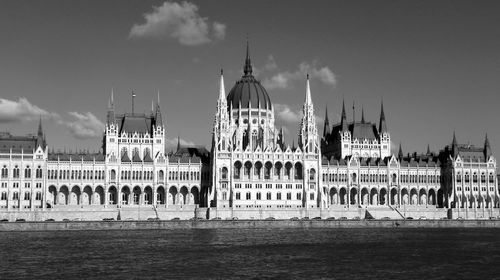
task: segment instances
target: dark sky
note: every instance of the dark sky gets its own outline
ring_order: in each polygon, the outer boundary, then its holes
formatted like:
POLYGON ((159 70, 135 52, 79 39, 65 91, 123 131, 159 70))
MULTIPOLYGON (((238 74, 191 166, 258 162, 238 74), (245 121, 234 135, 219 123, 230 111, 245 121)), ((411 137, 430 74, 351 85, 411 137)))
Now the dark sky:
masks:
POLYGON ((389 130, 395 147, 402 141, 404 152, 425 152, 428 144, 435 152, 450 142, 455 131, 459 142, 482 145, 487 132, 495 154, 500 154, 500 128, 498 121, 500 58, 500 3, 496 1, 227 1, 194 1, 187 4, 157 1, 0 1, 0 110, 0 130, 21 134, 36 132, 38 114, 42 114, 49 144, 57 149, 99 148, 101 133, 92 133, 104 121, 109 94, 113 87, 118 112, 130 111, 131 91, 137 92, 136 111, 149 112, 152 100, 159 89, 164 119, 167 125, 167 137, 173 141, 178 136, 189 142, 208 146, 215 112, 220 68, 224 68, 227 93, 241 75, 247 35, 250 40, 251 56, 259 78, 266 86, 276 108, 277 124, 286 126, 289 139, 296 138, 298 127, 297 117, 304 99, 305 72, 313 72, 311 84, 316 113, 322 120, 327 105, 331 124, 338 121, 343 97, 348 108, 348 117, 352 119, 352 103, 356 103, 356 117, 360 118, 362 106, 367 120, 378 122, 382 98, 389 130), (163 24, 146 34, 133 35, 132 27, 146 24, 145 14, 155 14, 161 5, 172 8, 164 11, 163 24), (191 37, 178 34, 186 17, 186 10, 194 11, 195 23, 202 27, 206 23, 206 34, 197 37, 187 31, 191 37), (224 24, 223 34, 216 34, 214 23, 224 24))

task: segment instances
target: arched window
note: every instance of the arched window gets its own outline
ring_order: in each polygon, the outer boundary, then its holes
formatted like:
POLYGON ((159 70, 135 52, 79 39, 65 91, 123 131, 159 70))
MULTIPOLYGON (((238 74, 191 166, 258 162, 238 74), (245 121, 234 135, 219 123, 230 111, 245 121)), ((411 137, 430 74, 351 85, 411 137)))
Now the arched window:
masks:
POLYGON ((27 166, 25 170, 25 172, 24 177, 27 178, 31 178, 31 171, 30 166, 27 166))
POLYGON ((261 177, 262 163, 258 161, 258 162, 255 163, 254 168, 254 172, 255 178, 260 179, 261 177))
POLYGON ((261 200, 261 193, 259 192, 257 192, 256 197, 257 200, 261 200))
POLYGON ((293 166, 292 165, 290 162, 287 162, 285 165, 285 175, 286 179, 290 180, 291 178, 290 179, 291 175, 291 170, 293 166))
POLYGON ((478 181, 477 174, 475 171, 473 174, 473 183, 477 183, 478 181))
POLYGON ((486 182, 486 176, 484 172, 482 173, 481 174, 481 184, 485 184, 486 182))
POLYGON ((460 172, 458 172, 456 176, 456 179, 457 183, 461 183, 462 181, 462 176, 460 172))
POLYGON ((266 197, 267 200, 271 200, 271 192, 267 192, 266 197))
POLYGON ((4 165, 1 172, 1 177, 3 178, 7 178, 8 176, 8 170, 6 166, 7 165, 4 165))
POLYGON ((311 180, 315 180, 316 174, 316 172, 314 168, 311 168, 309 172, 309 179, 311 180))
POLYGON ((244 174, 247 179, 250 179, 251 173, 252 163, 248 161, 246 162, 245 163, 244 170, 244 174))
POLYGON ((397 175, 394 173, 393 172, 392 179, 392 183, 395 184, 397 183, 397 175))
POLYGON ((292 195, 289 191, 286 196, 287 201, 288 200, 291 200, 292 199, 292 195))
POLYGON ((223 166, 221 174, 221 178, 224 180, 225 180, 229 179, 227 178, 228 174, 228 170, 225 166, 224 168, 223 166))
POLYGON ((158 180, 160 180, 160 181, 164 179, 164 171, 162 170, 161 169, 158 173, 158 180))
POLYGON ((234 164, 234 179, 240 179, 240 174, 242 165, 240 161, 236 161, 234 164))
POLYGON ((13 174, 13 178, 19 178, 20 176, 20 171, 18 166, 17 165, 14 167, 13 174))
POLYGON ((235 198, 237 199, 235 200, 240 200, 241 199, 241 195, 240 192, 236 192, 235 198))
POLYGON ((494 183, 494 177, 493 173, 489 173, 489 183, 494 183))
POLYGON ((251 194, 252 193, 248 192, 246 194, 246 200, 251 200, 251 194))
POLYGON ((271 162, 266 162, 265 165, 264 175, 264 179, 268 180, 269 179, 271 178, 271 174, 272 164, 271 162))
POLYGON ((298 161, 295 165, 295 170, 294 168, 295 175, 295 179, 303 179, 303 175, 302 164, 299 162, 298 161))

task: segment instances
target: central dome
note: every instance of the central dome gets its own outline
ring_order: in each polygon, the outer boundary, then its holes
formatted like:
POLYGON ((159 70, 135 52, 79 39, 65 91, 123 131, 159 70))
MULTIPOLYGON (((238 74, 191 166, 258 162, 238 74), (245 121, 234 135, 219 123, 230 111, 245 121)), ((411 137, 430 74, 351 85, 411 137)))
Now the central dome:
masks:
POLYGON ((240 80, 236 82, 236 83, 230 91, 227 97, 228 105, 235 109, 239 108, 241 103, 241 109, 255 108, 254 109, 260 108, 263 109, 271 110, 272 107, 270 99, 268 94, 264 87, 255 78, 252 74, 252 68, 249 53, 248 43, 247 45, 247 51, 244 69, 244 74, 240 80))

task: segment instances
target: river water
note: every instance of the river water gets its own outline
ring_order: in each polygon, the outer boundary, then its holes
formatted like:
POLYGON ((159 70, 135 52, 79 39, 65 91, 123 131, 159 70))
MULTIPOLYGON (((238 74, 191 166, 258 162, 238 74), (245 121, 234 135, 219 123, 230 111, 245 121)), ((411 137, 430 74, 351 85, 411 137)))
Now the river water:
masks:
POLYGON ((468 229, 464 228, 422 229, 390 229, 365 228, 359 229, 217 229, 165 230, 21 232, 0 232, 0 279, 140 279, 201 278, 247 278, 254 279, 273 278, 316 279, 320 278, 355 279, 500 279, 500 229, 468 229))

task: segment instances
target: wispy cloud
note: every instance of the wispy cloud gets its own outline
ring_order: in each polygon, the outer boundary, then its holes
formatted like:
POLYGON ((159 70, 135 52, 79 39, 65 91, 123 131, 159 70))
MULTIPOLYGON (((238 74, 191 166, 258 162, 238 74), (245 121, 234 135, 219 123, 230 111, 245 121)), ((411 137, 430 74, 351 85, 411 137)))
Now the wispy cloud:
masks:
POLYGON ((85 139, 102 137, 104 125, 101 121, 90 112, 84 113, 72 112, 68 112, 68 117, 63 117, 59 114, 54 112, 50 112, 35 105, 30 103, 26 98, 22 97, 17 100, 17 101, 0 98, 0 123, 6 123, 27 122, 36 121, 40 118, 53 121, 56 124, 68 128, 71 135, 77 139, 85 139))
MULTIPOLYGON (((328 86, 334 87, 337 83, 336 76, 332 70, 328 67, 319 65, 320 64, 316 61, 311 62, 313 63, 305 62, 300 63, 295 71, 283 71, 276 73, 269 78, 264 79, 263 84, 266 88, 271 90, 276 89, 288 89, 292 88, 296 85, 298 81, 303 81, 308 73, 311 79, 316 79, 328 86)), ((274 64, 268 64, 275 67, 271 69, 278 69, 273 57, 272 59, 274 64)))
POLYGON ((58 119, 60 118, 58 114, 49 112, 37 106, 32 104, 25 98, 21 96, 17 101, 0 98, 0 123, 28 122, 37 120, 41 117, 45 119, 58 119))
POLYGON ((145 23, 139 24, 134 24, 131 29, 129 34, 129 38, 139 38, 164 39, 173 38, 179 41, 182 45, 194 46, 208 43, 214 40, 220 40, 224 39, 226 30, 226 25, 215 21, 211 24, 208 18, 200 16, 198 12, 199 7, 192 3, 186 1, 181 3, 171 2, 166 1, 160 7, 154 7, 152 12, 144 14, 145 23))
POLYGON ((97 117, 90 112, 83 113, 73 112, 68 112, 70 118, 67 120, 60 120, 58 123, 65 126, 69 128, 69 131, 74 138, 79 139, 89 139, 102 137, 104 129, 104 123, 100 121, 97 117))
MULTIPOLYGON (((178 138, 166 138, 166 150, 169 151, 176 151, 176 150, 178 143, 178 138)), ((195 146, 195 143, 191 141, 187 140, 181 138, 180 141, 181 146, 185 146, 183 147, 190 146, 195 146)))
POLYGON ((286 104, 274 104, 274 108, 277 118, 287 123, 296 123, 300 121, 302 117, 302 113, 301 110, 294 109, 288 105, 286 104))

